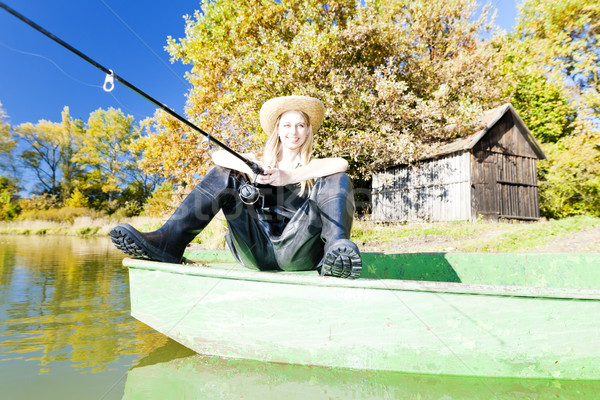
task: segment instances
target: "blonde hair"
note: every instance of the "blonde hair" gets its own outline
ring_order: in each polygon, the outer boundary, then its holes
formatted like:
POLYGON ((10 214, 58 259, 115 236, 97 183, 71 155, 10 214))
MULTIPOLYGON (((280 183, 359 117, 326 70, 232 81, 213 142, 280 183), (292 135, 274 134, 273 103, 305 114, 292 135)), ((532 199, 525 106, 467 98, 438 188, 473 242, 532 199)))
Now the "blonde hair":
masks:
MULTIPOLYGON (((263 153, 263 161, 266 166, 271 167, 278 167, 278 160, 282 150, 282 144, 279 135, 279 126, 281 118, 285 112, 278 116, 275 124, 275 128, 266 142, 263 153)), ((299 152, 301 166, 305 166, 311 161, 313 149, 313 129, 308 115, 304 111, 297 110, 302 116, 308 126, 308 135, 299 152)), ((314 183, 313 179, 301 182, 300 196, 307 190, 310 191, 314 183)))

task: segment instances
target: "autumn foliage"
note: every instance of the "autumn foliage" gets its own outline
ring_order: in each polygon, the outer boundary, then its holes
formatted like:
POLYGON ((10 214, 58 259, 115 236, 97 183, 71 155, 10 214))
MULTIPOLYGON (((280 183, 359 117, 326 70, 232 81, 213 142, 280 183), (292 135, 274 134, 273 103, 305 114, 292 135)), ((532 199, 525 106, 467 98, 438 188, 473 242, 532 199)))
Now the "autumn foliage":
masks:
MULTIPOLYGON (((482 111, 503 101, 503 77, 498 66, 502 60, 502 46, 494 41, 480 41, 479 36, 488 28, 489 18, 487 10, 476 16, 475 0, 429 1, 374 0, 362 2, 344 0, 333 1, 297 0, 277 2, 269 1, 203 1, 201 10, 186 20, 186 38, 169 40, 168 50, 174 59, 191 65, 187 78, 194 85, 189 95, 187 113, 192 120, 241 153, 261 149, 266 137, 258 125, 258 114, 261 104, 272 97, 291 94, 310 95, 321 99, 327 108, 326 120, 316 140, 316 156, 342 156, 350 161, 352 176, 366 180, 371 172, 385 165, 412 161, 432 146, 463 134, 482 111)), ((151 121, 147 122, 147 135, 139 144, 146 150, 143 165, 148 171, 164 171, 177 182, 190 182, 211 166, 207 154, 197 150, 200 134, 185 131, 159 112, 151 121)))

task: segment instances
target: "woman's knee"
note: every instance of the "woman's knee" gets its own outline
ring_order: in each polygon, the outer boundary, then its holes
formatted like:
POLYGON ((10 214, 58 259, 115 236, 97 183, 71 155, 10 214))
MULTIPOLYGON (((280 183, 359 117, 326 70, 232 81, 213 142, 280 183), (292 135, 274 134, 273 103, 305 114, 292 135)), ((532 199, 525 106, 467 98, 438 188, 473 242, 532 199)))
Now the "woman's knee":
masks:
POLYGON ((321 180, 322 180, 324 185, 338 186, 343 187, 352 187, 352 182, 349 176, 345 172, 337 173, 319 178, 321 180))
POLYGON ((215 166, 207 172, 203 179, 198 183, 197 187, 206 188, 210 188, 211 190, 227 188, 230 184, 230 180, 231 170, 220 166, 215 166))
POLYGON ((326 197, 330 197, 334 195, 345 194, 352 194, 353 190, 353 185, 351 180, 349 176, 345 173, 337 173, 331 175, 319 178, 319 179, 315 187, 320 197, 324 196, 326 197))

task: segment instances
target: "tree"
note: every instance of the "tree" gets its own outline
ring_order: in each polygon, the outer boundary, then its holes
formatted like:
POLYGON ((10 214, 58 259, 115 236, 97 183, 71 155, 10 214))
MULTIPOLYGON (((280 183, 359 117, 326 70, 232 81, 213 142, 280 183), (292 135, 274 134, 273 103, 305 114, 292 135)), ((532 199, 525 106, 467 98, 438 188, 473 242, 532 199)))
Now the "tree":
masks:
POLYGON ((76 207, 74 208, 83 207, 88 207, 89 205, 88 198, 77 188, 75 188, 72 193, 70 197, 65 201, 65 205, 68 207, 76 207))
POLYGON ((61 115, 62 119, 61 124, 61 134, 59 135, 60 155, 60 163, 59 167, 62 173, 61 188, 61 199, 69 199, 75 187, 77 180, 80 179, 83 173, 83 165, 76 161, 75 157, 82 145, 82 141, 85 136, 85 131, 81 119, 76 120, 71 117, 69 107, 65 106, 61 115))
POLYGON ((136 134, 134 130, 134 120, 133 116, 127 116, 120 110, 111 107, 107 110, 98 109, 91 113, 85 128, 85 133, 81 140, 81 147, 73 159, 84 164, 89 168, 83 189, 87 190, 95 188, 96 192, 107 194, 107 201, 110 202, 126 183, 127 172, 136 166, 130 155, 128 146, 136 134))
MULTIPOLYGON (((498 66, 501 61, 502 45, 493 41, 483 42, 478 39, 480 32, 488 28, 488 11, 476 16, 476 0, 413 1, 403 0, 333 0, 245 1, 204 0, 200 11, 186 20, 186 37, 178 40, 169 39, 168 50, 172 57, 192 66, 188 79, 194 85, 189 95, 187 113, 193 121, 239 151, 259 151, 266 137, 259 127, 258 113, 261 104, 271 97, 292 94, 312 95, 323 100, 327 111, 327 118, 316 140, 317 156, 342 155, 350 161, 352 175, 367 179, 370 171, 391 163, 409 162, 432 146, 467 132, 482 110, 501 103, 504 83, 498 66)), ((145 150, 143 164, 147 171, 161 171, 175 182, 190 182, 205 171, 210 164, 206 155, 197 149, 200 138, 158 113, 153 120, 146 122, 146 134, 139 144, 145 150)))
POLYGON ((20 156, 26 168, 30 169, 34 174, 37 179, 35 187, 39 193, 59 194, 60 190, 60 177, 59 177, 61 158, 60 152, 61 148, 61 143, 62 129, 60 124, 41 119, 37 124, 27 123, 23 123, 16 128, 16 133, 27 146, 20 156))
POLYGON ((585 131, 598 130, 598 119, 600 115, 600 2, 593 0, 565 0, 558 2, 551 0, 526 0, 522 4, 514 35, 532 62, 544 70, 551 79, 564 82, 571 90, 571 102, 576 106, 579 117, 576 123, 576 131, 585 131))
POLYGON ((549 159, 540 163, 540 206, 542 215, 554 218, 559 218, 568 216, 588 214, 600 216, 600 147, 597 136, 592 135, 581 134, 565 137, 557 143, 544 146, 549 159))
POLYGON ((12 220, 19 213, 20 209, 17 203, 18 193, 19 189, 16 181, 8 177, 4 176, 0 176, 0 220, 12 220))
POLYGON ((525 75, 520 77, 516 86, 511 102, 521 117, 538 141, 545 143, 555 143, 561 139, 572 134, 574 129, 573 123, 576 117, 576 110, 569 104, 568 95, 563 87, 550 81, 545 76, 541 75, 525 75))
POLYGON ((2 103, 0 101, 0 171, 9 175, 14 181, 18 181, 17 177, 18 175, 17 163, 15 161, 15 153, 17 142, 13 134, 11 125, 7 121, 8 117, 5 111, 2 107, 2 103))
POLYGON ((525 0, 521 7, 517 25, 509 40, 511 49, 507 65, 509 70, 518 71, 516 83, 513 87, 512 102, 534 134, 543 144, 548 160, 539 163, 540 206, 542 215, 549 217, 563 217, 571 215, 588 214, 600 215, 600 171, 598 167, 600 159, 599 121, 600 115, 599 79, 600 67, 600 5, 597 1, 585 0, 567 0, 559 2, 548 0, 525 0))

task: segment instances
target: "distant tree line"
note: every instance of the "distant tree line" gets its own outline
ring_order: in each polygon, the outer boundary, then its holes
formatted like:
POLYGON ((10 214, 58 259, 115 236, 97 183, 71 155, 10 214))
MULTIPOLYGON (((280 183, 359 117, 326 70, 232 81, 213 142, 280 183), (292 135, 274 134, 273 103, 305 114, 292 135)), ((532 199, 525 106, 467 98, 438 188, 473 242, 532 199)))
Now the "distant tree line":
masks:
MULTIPOLYGON (((489 7, 481 7, 476 0, 283 0, 202 0, 201 9, 186 20, 186 37, 176 40, 169 37, 167 49, 173 59, 189 65, 188 118, 240 152, 260 151, 265 139, 258 120, 260 105, 270 97, 301 93, 321 98, 327 109, 326 121, 316 138, 316 156, 342 156, 350 161, 350 172, 357 186, 368 187, 372 172, 392 164, 411 163, 448 142, 472 132, 479 116, 486 110, 511 101, 548 156, 548 160, 538 163, 542 215, 550 217, 600 213, 600 3, 592 0, 523 0, 515 27, 508 33, 495 29, 489 7)), ((56 182, 52 176, 38 177, 40 191, 58 194, 64 202, 73 197, 76 188, 95 207, 111 210, 113 203, 122 207, 128 201, 142 201, 158 181, 145 178, 158 176, 178 188, 194 184, 211 166, 209 153, 198 149, 202 137, 160 111, 134 128, 120 112, 99 110, 85 125, 63 114, 62 131, 87 132, 72 150, 58 146, 56 156, 49 147, 20 154, 30 170, 44 162, 46 172, 54 164, 61 178, 56 182)), ((39 125, 15 127, 21 140, 27 140, 27 131, 39 125)), ((5 141, 1 143, 4 155, 11 144, 5 141)))
POLYGON ((147 200, 164 179, 146 174, 137 165, 139 155, 131 146, 139 136, 140 128, 136 126, 133 117, 124 115, 121 111, 111 108, 107 110, 99 109, 90 114, 87 122, 71 117, 69 108, 65 106, 60 123, 43 120, 36 123, 25 123, 12 127, 7 122, 6 112, 0 108, 0 166, 4 174, 0 178, 0 219, 11 219, 22 212, 64 207, 92 209, 109 215, 119 210, 124 217, 139 214, 147 200), (26 185, 31 193, 29 198, 19 200, 19 193, 26 185))

